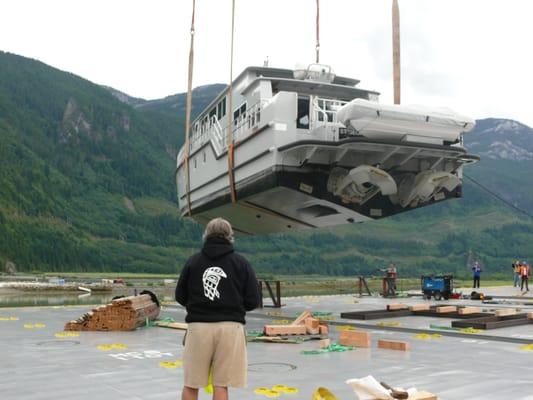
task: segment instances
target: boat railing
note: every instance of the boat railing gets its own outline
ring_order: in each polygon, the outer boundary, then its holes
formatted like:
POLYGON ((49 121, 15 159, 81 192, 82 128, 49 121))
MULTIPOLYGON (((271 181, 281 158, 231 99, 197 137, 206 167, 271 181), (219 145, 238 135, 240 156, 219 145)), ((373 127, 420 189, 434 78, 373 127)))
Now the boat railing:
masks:
POLYGON ((312 129, 313 129, 331 124, 337 124, 338 122, 336 117, 337 115, 337 110, 342 106, 348 103, 347 101, 333 99, 319 98, 314 98, 312 105, 312 129))
MULTIPOLYGON (((215 114, 209 119, 209 124, 205 129, 191 136, 191 151, 195 151, 210 140, 213 145, 218 157, 227 149, 227 134, 228 130, 227 126, 222 127, 220 121, 215 114)), ((262 106, 266 103, 266 99, 257 102, 248 108, 234 121, 233 134, 233 140, 239 140, 251 133, 253 129, 258 127, 261 121, 261 116, 262 106)))

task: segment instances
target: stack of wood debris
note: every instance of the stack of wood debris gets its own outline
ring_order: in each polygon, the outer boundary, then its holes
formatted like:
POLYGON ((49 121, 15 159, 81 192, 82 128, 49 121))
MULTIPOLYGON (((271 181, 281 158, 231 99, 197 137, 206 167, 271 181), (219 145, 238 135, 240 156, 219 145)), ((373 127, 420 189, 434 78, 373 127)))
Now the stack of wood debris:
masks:
POLYGON ((329 332, 327 324, 325 322, 313 317, 312 312, 306 311, 301 314, 289 325, 264 325, 264 336, 281 336, 296 335, 300 336, 307 335, 316 335, 327 336, 329 332))
POLYGON ((155 295, 150 292, 146 291, 137 296, 123 297, 115 299, 109 304, 98 307, 87 313, 83 314, 80 318, 66 323, 64 330, 67 331, 130 331, 145 325, 149 321, 156 320, 160 312, 160 304, 155 295))

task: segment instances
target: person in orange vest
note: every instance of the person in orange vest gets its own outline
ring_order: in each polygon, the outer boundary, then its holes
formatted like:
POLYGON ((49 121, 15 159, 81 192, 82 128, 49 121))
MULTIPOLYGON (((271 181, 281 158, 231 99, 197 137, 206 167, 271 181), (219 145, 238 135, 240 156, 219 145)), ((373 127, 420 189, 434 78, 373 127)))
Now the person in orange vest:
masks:
POLYGON ((524 289, 524 283, 526 287, 526 291, 529 291, 528 284, 528 279, 531 273, 531 269, 527 262, 523 261, 521 264, 521 268, 520 272, 521 278, 521 291, 525 290, 524 289))

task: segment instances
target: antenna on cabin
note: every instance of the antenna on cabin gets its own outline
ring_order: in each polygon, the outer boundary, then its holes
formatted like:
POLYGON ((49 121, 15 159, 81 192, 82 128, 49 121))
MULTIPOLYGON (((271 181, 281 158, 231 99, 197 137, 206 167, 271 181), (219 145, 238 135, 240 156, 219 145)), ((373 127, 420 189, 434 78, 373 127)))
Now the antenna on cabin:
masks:
POLYGON ((269 56, 266 56, 266 59, 264 60, 263 67, 268 67, 269 65, 269 56))
POLYGON ((392 11, 392 33, 393 61, 393 82, 394 100, 394 104, 400 104, 401 92, 401 78, 400 51, 400 30, 399 17, 400 19, 399 11, 398 0, 393 0, 392 11))

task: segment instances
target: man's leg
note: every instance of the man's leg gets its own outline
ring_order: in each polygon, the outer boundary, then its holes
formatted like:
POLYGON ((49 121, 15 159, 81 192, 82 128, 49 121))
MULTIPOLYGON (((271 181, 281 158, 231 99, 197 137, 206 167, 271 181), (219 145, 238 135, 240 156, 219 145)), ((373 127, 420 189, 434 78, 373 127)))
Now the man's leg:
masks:
POLYGON ((214 386, 213 400, 227 400, 229 399, 228 394, 228 388, 226 387, 214 386))
POLYGON ((524 279, 522 276, 520 288, 522 292, 523 291, 524 283, 524 279))
POLYGON ((197 400, 198 398, 198 389, 192 388, 185 386, 184 386, 182 391, 182 395, 181 399, 184 400, 197 400))

